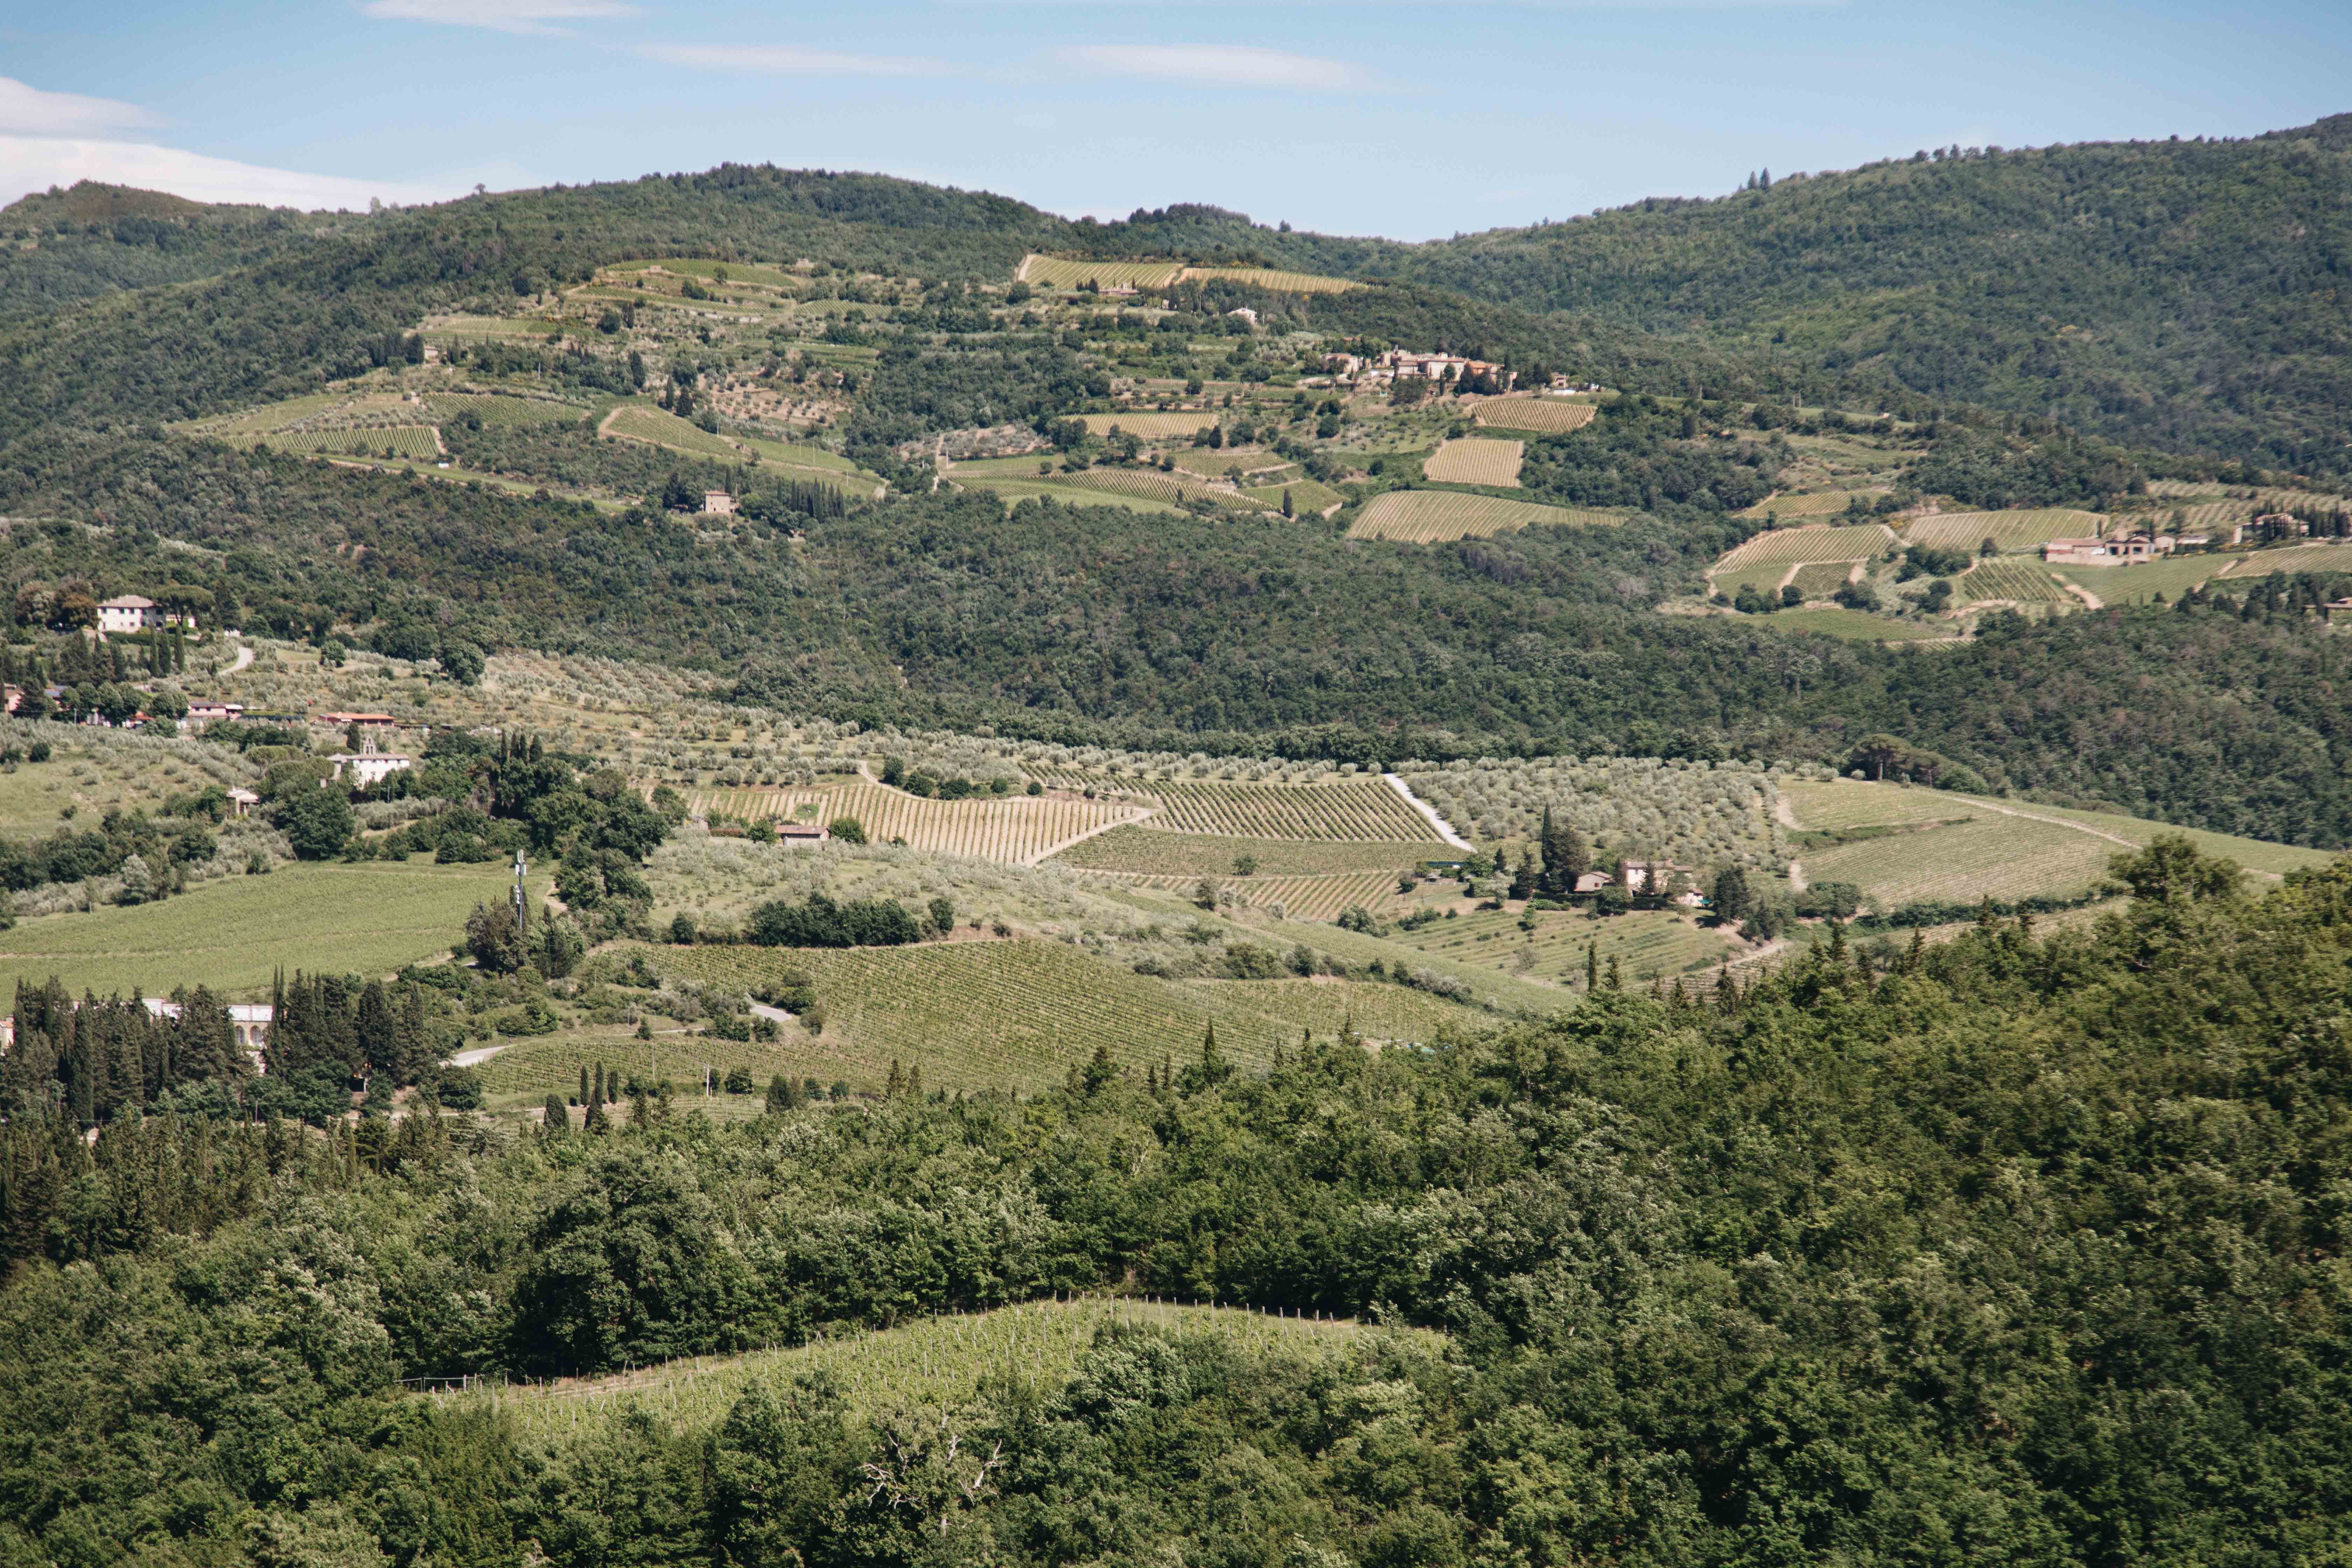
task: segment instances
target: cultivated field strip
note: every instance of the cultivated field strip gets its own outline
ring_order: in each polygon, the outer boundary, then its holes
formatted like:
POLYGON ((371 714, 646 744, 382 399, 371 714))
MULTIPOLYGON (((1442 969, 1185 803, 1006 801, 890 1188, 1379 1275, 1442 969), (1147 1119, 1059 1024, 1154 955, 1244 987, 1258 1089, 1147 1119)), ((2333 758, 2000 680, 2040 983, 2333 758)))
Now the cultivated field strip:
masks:
POLYGON ((1024 258, 1014 278, 1035 286, 1062 290, 1079 289, 1090 281, 1101 288, 1163 289, 1174 283, 1184 270, 1182 263, 1168 261, 1103 260, 1059 258, 1033 254, 1024 258))
POLYGON ((404 426, 383 427, 274 432, 260 438, 275 449, 288 452, 381 457, 387 453, 399 458, 433 459, 445 454, 436 427, 430 426, 404 426))
POLYGON ((1029 864, 1081 836, 1114 824, 1142 819, 1144 809, 1129 805, 1054 796, 987 796, 957 801, 919 797, 880 784, 860 782, 829 789, 791 788, 698 789, 688 793, 688 808, 699 815, 717 812, 743 820, 805 820, 824 824, 844 816, 858 819, 871 842, 884 844, 902 838, 909 847, 970 856, 1011 864, 1029 864))
POLYGON ((1595 405, 1537 397, 1509 397, 1484 400, 1477 405, 1474 416, 1479 426, 1530 431, 1548 435, 1571 433, 1592 422, 1598 412, 1595 405))
POLYGON ((1150 826, 1122 826, 1108 830, 1055 857, 1055 865, 1177 878, 1233 876, 1235 858, 1246 855, 1256 862, 1257 875, 1319 876, 1373 870, 1389 877, 1429 860, 1453 860, 1460 852, 1437 840, 1353 842, 1238 837, 1160 830, 1150 826))
POLYGON ((1179 504, 1188 500, 1204 500, 1222 509, 1256 513, 1265 510, 1261 503, 1232 488, 1196 482, 1155 470, 1097 467, 1063 477, 1062 483, 1071 489, 1094 489, 1179 504))
POLYGON ((2071 597, 2037 562, 1986 560, 1957 580, 1956 588, 1960 598, 1971 601, 2001 600, 2023 604, 2072 602, 2071 597))
POLYGON ((1919 518, 1909 523, 1905 531, 1906 543, 1940 550, 1976 552, 1989 536, 2001 552, 2037 550, 2052 539, 2092 537, 2100 534, 2110 521, 2105 515, 2071 509, 2040 509, 1941 514, 1919 518))
POLYGON ((1843 562, 1817 562, 1799 565, 1790 580, 1807 600, 1830 597, 1851 579, 1855 563, 1843 562))
POLYGON ((1423 464, 1424 477, 1433 481, 1502 487, 1517 487, 1526 448, 1521 441, 1468 437, 1444 441, 1423 464))
POLYGON ((1221 280, 1282 292, 1305 293, 1341 292, 1359 287, 1353 280, 1282 269, 1257 268, 1213 268, 1187 267, 1181 274, 1181 281, 1209 281, 1221 280))
POLYGON ((1883 491, 1837 491, 1777 496, 1759 503, 1736 515, 1752 520, 1773 516, 1783 518, 1803 518, 1832 515, 1843 512, 1856 495, 1871 500, 1883 491))
POLYGON ((740 461, 745 454, 732 443, 656 406, 627 405, 615 409, 601 425, 603 434, 730 461, 740 461))
POLYGON ((469 413, 479 418, 485 426, 496 427, 560 423, 582 419, 591 412, 586 406, 545 398, 496 394, 434 393, 425 395, 425 405, 436 421, 450 421, 469 413))
POLYGON ((1315 876, 1254 875, 1246 878, 1213 874, 1141 874, 1091 870, 1089 875, 1115 878, 1123 883, 1158 892, 1192 897, 1204 879, 1232 896, 1234 900, 1247 907, 1278 911, 1290 920, 1331 921, 1351 906, 1377 910, 1386 909, 1396 898, 1397 873, 1391 871, 1366 871, 1315 876))
POLYGON ((2276 573, 2352 573, 2352 543, 2333 542, 2288 546, 2260 551, 2231 559, 2216 575, 2221 578, 2258 578, 2276 573))
POLYGON ((1135 410, 1107 414, 1087 414, 1079 416, 1093 435, 1105 435, 1114 427, 1148 441, 1188 437, 1219 423, 1220 415, 1213 411, 1168 412, 1135 410))
POLYGON ((1434 1346, 1436 1335, 1361 1326, 1352 1320, 1290 1315, 1229 1303, 1214 1306, 1146 1294, 1122 1297, 1087 1296, 1032 1301, 981 1312, 921 1317, 892 1329, 822 1337, 794 1347, 664 1362, 602 1377, 523 1382, 487 1380, 413 1393, 412 1398, 474 1405, 512 1423, 517 1439, 527 1446, 560 1447, 575 1436, 600 1436, 615 1415, 641 1411, 664 1429, 698 1434, 719 1425, 751 1387, 789 1387, 799 1376, 823 1376, 840 1387, 852 1411, 863 1416, 908 1405, 956 1408, 977 1398, 983 1383, 1003 1380, 1055 1386, 1067 1378, 1104 1331, 1117 1326, 1216 1337, 1240 1355, 1338 1361, 1382 1334, 1404 1334, 1434 1346))
POLYGON ((1989 812, 1955 800, 1949 816, 1971 815, 1974 820, 1807 851, 1801 858, 1809 882, 1841 881, 1856 884, 1866 900, 1886 909, 1921 901, 1977 902, 1987 897, 2008 901, 2038 895, 2067 896, 2085 890, 2105 877, 2108 860, 2121 846, 2074 828, 1989 812))
POLYGON ((1746 950, 1723 933, 1682 916, 1664 911, 1643 911, 1598 921, 1575 913, 1539 913, 1534 931, 1521 930, 1516 912, 1487 911, 1439 921, 1412 931, 1398 931, 1389 939, 1428 953, 1528 979, 1581 985, 1588 942, 1597 944, 1596 960, 1602 967, 1616 957, 1629 981, 1642 983, 1708 970, 1746 950))
POLYGON ((1784 566, 1811 562, 1864 561, 1879 556, 1895 544, 1895 534, 1883 524, 1874 523, 1848 527, 1820 524, 1770 531, 1755 535, 1719 559, 1710 570, 1711 576, 1741 572, 1756 567, 1784 566))
POLYGON ((1365 505, 1349 530, 1349 537, 1414 543, 1447 542, 1467 537, 1489 537, 1535 525, 1614 525, 1623 519, 1614 512, 1547 506, 1512 500, 1457 492, 1416 489, 1386 491, 1365 505))
POLYGON ((1390 842, 1418 845, 1429 842, 1430 825, 1383 783, 1375 777, 1331 784, 1288 786, 1181 782, 1156 783, 1142 787, 1161 803, 1154 826, 1196 834, 1328 841, 1390 842))

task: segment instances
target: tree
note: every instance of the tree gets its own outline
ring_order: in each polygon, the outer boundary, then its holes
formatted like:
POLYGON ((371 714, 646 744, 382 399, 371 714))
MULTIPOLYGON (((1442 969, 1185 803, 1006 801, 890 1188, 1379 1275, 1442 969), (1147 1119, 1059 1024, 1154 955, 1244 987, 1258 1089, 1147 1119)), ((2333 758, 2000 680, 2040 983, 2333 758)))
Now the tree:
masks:
POLYGON ((1538 846, 1544 862, 1538 887, 1545 897, 1565 901, 1575 895, 1578 880, 1591 868, 1582 834, 1570 827, 1561 827, 1556 821, 1552 807, 1547 803, 1540 822, 1538 846))
POLYGON ((852 845, 863 845, 869 842, 861 820, 852 816, 843 816, 834 819, 828 824, 827 832, 832 838, 852 845))
POLYGON ((1745 920, 1753 905, 1753 895, 1746 869, 1736 865, 1722 868, 1715 878, 1710 893, 1710 903, 1713 914, 1720 925, 1736 926, 1745 920))
POLYGON ((296 789, 278 808, 278 825, 298 858, 307 860, 325 859, 341 853, 352 840, 357 820, 345 793, 328 784, 296 789))
POLYGON ((476 905, 466 924, 467 949, 481 968, 495 973, 516 973, 527 963, 526 937, 510 905, 502 900, 476 905))
POLYGON ((780 1073, 772 1076, 766 1091, 764 1110, 767 1114, 782 1114, 796 1108, 798 1100, 794 1087, 786 1076, 780 1073))
POLYGON ((562 1094, 551 1093, 544 1100, 542 1116, 542 1131, 551 1134, 568 1131, 570 1128, 569 1112, 562 1094))
POLYGON ((484 671, 485 660, 481 650, 471 643, 461 639, 448 639, 440 644, 437 656, 442 671, 460 685, 472 686, 478 682, 484 671))
POLYGON ((928 923, 931 932, 937 936, 944 936, 952 932, 955 925, 955 910, 952 901, 945 896, 936 896, 930 900, 928 908, 928 923))

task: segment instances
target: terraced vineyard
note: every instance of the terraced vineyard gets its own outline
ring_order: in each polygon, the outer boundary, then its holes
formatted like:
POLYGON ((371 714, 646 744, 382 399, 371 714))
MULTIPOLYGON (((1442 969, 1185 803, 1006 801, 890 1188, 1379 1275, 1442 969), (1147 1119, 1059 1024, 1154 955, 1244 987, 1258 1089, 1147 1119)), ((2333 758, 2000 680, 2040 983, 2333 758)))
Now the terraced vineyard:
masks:
POLYGON ((1381 780, 1372 777, 1332 784, 1290 786, 1181 782, 1156 783, 1145 787, 1162 803, 1156 826, 1187 833, 1306 840, 1377 842, 1421 846, 1430 842, 1430 825, 1381 780))
POLYGON ((1939 514, 1916 519, 1905 528, 1905 542, 1939 550, 1976 552, 1989 536, 2002 552, 2035 551, 2053 538, 2075 538, 2100 535, 2110 520, 2105 515, 2071 509, 2040 509, 1939 514))
POLYGON ((1107 414, 1089 414, 1079 416, 1092 434, 1104 435, 1114 427, 1144 440, 1160 440, 1191 437, 1193 433, 1218 424, 1220 416, 1215 411, 1165 412, 1135 410, 1107 414))
POLYGON ((380 427, 278 432, 262 438, 276 449, 294 453, 336 454, 366 457, 390 456, 429 460, 444 455, 436 427, 429 426, 402 426, 380 427))
POLYGON ((1882 523, 1844 527, 1819 524, 1770 531, 1755 535, 1717 560, 1707 574, 1717 592, 1730 592, 1739 584, 1750 584, 1768 591, 1776 587, 1791 566, 1824 562, 1853 563, 1874 560, 1893 546, 1895 534, 1882 523))
POLYGON ((1090 281, 1103 288, 1163 289, 1175 282, 1185 268, 1181 262, 1068 258, 1033 254, 1025 258, 1015 272, 1016 279, 1039 287, 1062 290, 1079 289, 1090 281))
POLYGON ((2074 602, 2039 563, 1987 559, 1963 575, 1956 582, 1956 596, 1964 601, 2005 600, 2026 604, 2074 602))
POLYGON ((1478 426, 1525 430, 1549 435, 1570 433, 1592 422, 1597 414, 1596 405, 1538 397, 1524 398, 1493 398, 1479 403, 1473 417, 1478 426))
POLYGON ((1367 1327, 1351 1321, 1280 1315, 1233 1305, 1181 1304, 1156 1298, 1088 1296, 1066 1300, 1039 1300, 975 1313, 921 1317, 888 1330, 827 1337, 797 1347, 673 1361, 610 1376, 502 1384, 404 1396, 412 1401, 469 1406, 512 1423, 517 1442, 536 1449, 607 1432, 620 1413, 641 1410, 663 1431, 696 1436, 721 1423, 740 1397, 753 1385, 787 1385, 803 1375, 822 1376, 839 1385, 852 1412, 862 1416, 910 1405, 952 1410, 975 1399, 984 1381, 1008 1379, 1054 1387, 1066 1379, 1104 1331, 1115 1325, 1217 1337, 1239 1355, 1339 1361, 1381 1334, 1436 1343, 1436 1336, 1367 1327))
POLYGON ((876 1089, 887 1080, 891 1060, 920 1065, 927 1089, 1032 1091, 1058 1084, 1101 1047, 1138 1077, 1168 1055, 1195 1060, 1207 1028, 1214 1024, 1221 1050, 1250 1070, 1265 1070, 1276 1042, 1296 1042, 1294 1027, 1236 997, 1144 975, 1059 942, 1018 940, 928 943, 911 947, 837 951, 653 946, 643 950, 657 972, 745 991, 795 970, 809 974, 828 1017, 822 1036, 795 1036, 787 1051, 802 1074, 876 1089))
POLYGON ((1111 824, 1141 819, 1144 810, 1133 805, 1057 796, 986 796, 957 801, 919 797, 873 783, 861 781, 827 788, 700 789, 688 792, 688 807, 698 815, 716 811, 743 820, 800 819, 803 805, 815 807, 814 820, 823 823, 845 815, 859 820, 871 842, 882 844, 903 838, 909 847, 966 855, 1013 864, 1031 864, 1074 838, 1111 824))
POLYGON ((1395 873, 1429 860, 1452 861, 1463 853, 1434 840, 1360 842, 1262 837, 1251 838, 1160 830, 1147 826, 1118 826, 1056 855, 1054 863, 1076 868, 1169 877, 1233 877, 1234 858, 1245 855, 1256 861, 1258 876, 1323 876, 1344 872, 1377 871, 1393 882, 1395 873))
POLYGON ((1299 293, 1341 292, 1360 286, 1353 281, 1339 278, 1280 269, 1255 268, 1210 268, 1190 267, 1183 269, 1181 281, 1222 280, 1277 291, 1299 293))
POLYGON ((1645 911, 1597 920, 1580 912, 1538 912, 1534 931, 1522 931, 1517 913, 1489 911, 1444 920, 1412 931, 1399 931, 1390 939, 1426 952, 1527 978, 1582 985, 1587 942, 1598 943, 1598 960, 1604 967, 1614 955, 1629 983, 1697 973, 1751 950, 1742 942, 1698 922, 1685 912, 1645 911))
POLYGON ((733 443, 657 407, 642 405, 625 405, 614 410, 600 426, 604 435, 659 446, 696 455, 739 462, 745 453, 733 443))
POLYGON ((1520 441, 1469 437, 1444 441, 1423 465, 1423 475, 1430 481, 1517 488, 1525 448, 1520 441))
POLYGON ((1612 525, 1623 521, 1618 513, 1581 509, 1561 508, 1505 499, 1456 492, 1416 489, 1386 491, 1365 505, 1349 530, 1349 537, 1414 543, 1447 542, 1467 537, 1488 537, 1536 525, 1612 525))

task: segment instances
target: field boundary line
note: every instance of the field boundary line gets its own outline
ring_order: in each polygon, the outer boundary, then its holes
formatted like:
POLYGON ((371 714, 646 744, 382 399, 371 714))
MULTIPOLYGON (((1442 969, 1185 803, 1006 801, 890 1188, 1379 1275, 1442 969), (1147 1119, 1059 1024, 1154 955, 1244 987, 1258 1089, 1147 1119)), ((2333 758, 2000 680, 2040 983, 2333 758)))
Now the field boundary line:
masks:
POLYGON ((1025 866, 1033 866, 1116 827, 1136 825, 1148 821, 1157 814, 1156 808, 1131 808, 1137 815, 1106 822, 1045 848, 1017 863, 1025 866))
POLYGON ((1443 841, 1453 847, 1475 852, 1475 847, 1453 829, 1435 808, 1414 795, 1402 776, 1393 773, 1384 772, 1381 776, 1406 804, 1425 818, 1436 831, 1443 841))

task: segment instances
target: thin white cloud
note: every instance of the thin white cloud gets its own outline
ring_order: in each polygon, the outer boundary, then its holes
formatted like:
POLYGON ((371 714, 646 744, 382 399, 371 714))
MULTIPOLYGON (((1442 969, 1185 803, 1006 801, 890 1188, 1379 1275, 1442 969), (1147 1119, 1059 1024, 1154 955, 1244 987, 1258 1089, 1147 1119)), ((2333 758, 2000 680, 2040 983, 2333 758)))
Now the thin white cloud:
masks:
POLYGON ((75 135, 159 124, 155 117, 135 105, 112 100, 38 89, 14 79, 0 77, 0 132, 41 135, 75 135))
POLYGON ((273 169, 152 144, 89 139, 0 135, 0 205, 32 192, 87 180, 164 192, 199 202, 252 204, 303 209, 365 209, 371 197, 395 204, 438 201, 462 195, 471 184, 454 176, 446 182, 373 181, 273 169))
POLYGON ((614 0, 365 0, 359 9, 373 17, 474 26, 517 34, 560 35, 570 30, 554 25, 565 21, 625 17, 638 15, 637 7, 614 0))
POLYGON ((793 46, 669 43, 637 45, 635 52, 643 58, 686 68, 794 76, 934 77, 949 74, 950 68, 945 61, 905 57, 877 56, 812 49, 793 46))
POLYGON ((1073 66, 1104 74, 1201 86, 1263 88, 1320 91, 1349 91, 1371 85, 1369 76, 1359 68, 1345 62, 1246 46, 1210 45, 1127 46, 1103 45, 1076 47, 1060 51, 1060 58, 1073 66))

